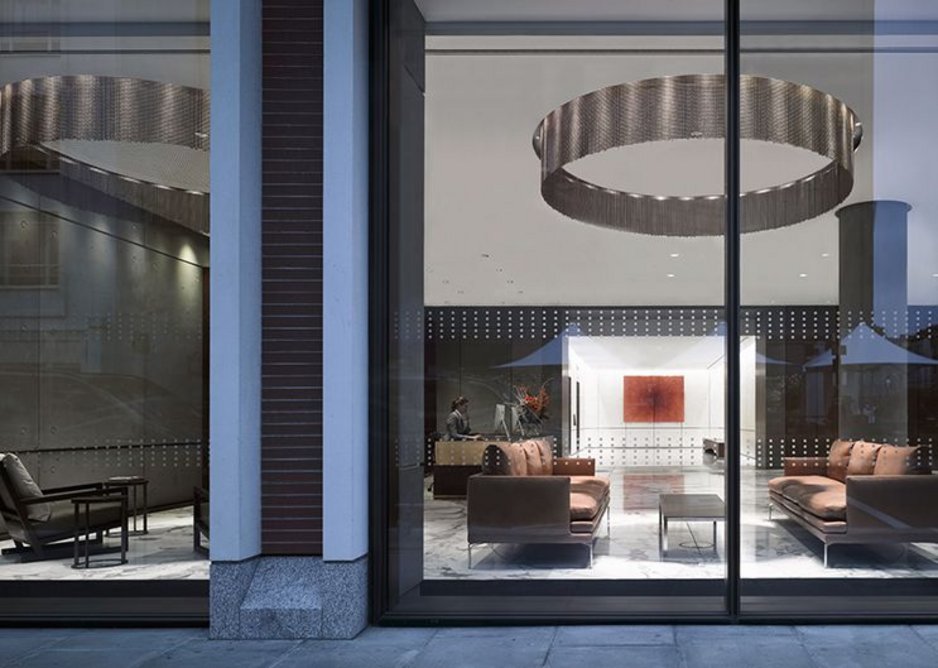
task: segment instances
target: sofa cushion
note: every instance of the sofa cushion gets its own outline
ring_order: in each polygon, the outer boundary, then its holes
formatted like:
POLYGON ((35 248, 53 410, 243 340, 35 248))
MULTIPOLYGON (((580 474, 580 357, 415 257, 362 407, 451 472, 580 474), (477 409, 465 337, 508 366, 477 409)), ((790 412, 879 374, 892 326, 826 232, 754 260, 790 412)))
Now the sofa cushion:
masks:
POLYGON ((600 500, 595 498, 594 494, 578 492, 571 492, 570 497, 570 516, 571 520, 589 520, 595 517, 600 507, 600 500))
POLYGON ((922 446, 911 446, 903 447, 884 444, 879 450, 873 470, 873 475, 903 475, 924 472, 929 467, 925 457, 927 453, 922 446))
POLYGON ((770 480, 768 484, 769 490, 778 494, 795 504, 805 511, 825 520, 846 520, 846 487, 843 483, 824 476, 785 476, 770 480))
POLYGON ((482 473, 489 475, 506 475, 523 476, 527 474, 526 454, 520 444, 514 443, 498 443, 488 445, 483 453, 482 462, 482 473))
POLYGON ((832 478, 841 482, 845 482, 847 469, 854 442, 837 439, 833 443, 829 451, 827 466, 827 475, 832 478))
MULTIPOLYGON (((4 468, 9 478, 12 487, 12 491, 20 500, 25 501, 43 497, 43 493, 17 455, 9 453, 2 456, 0 463, 4 468)), ((47 522, 52 514, 51 506, 47 503, 39 503, 26 506, 27 519, 37 522, 47 522)), ((0 485, 4 505, 10 510, 14 509, 13 500, 8 490, 0 485)))
POLYGON ((572 493, 584 493, 589 494, 598 500, 601 500, 609 494, 610 484, 608 478, 597 476, 570 476, 570 488, 572 493))
POLYGON ((857 441, 851 451, 850 458, 847 468, 847 475, 872 475, 873 473, 878 452, 881 448, 881 444, 862 441, 857 441))
POLYGON ((526 474, 535 476, 546 475, 551 475, 553 469, 552 458, 553 460, 552 450, 549 443, 546 439, 533 439, 522 442, 520 446, 524 454, 526 462, 526 474))

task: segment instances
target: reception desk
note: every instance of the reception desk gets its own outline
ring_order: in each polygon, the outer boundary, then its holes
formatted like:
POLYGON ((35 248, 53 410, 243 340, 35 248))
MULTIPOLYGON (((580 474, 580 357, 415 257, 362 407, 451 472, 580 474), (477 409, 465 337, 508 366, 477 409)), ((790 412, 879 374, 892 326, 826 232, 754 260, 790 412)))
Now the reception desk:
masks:
POLYGON ((462 440, 453 441, 449 440, 440 440, 435 443, 434 458, 434 473, 433 494, 434 498, 465 498, 468 478, 472 475, 481 472, 481 465, 483 453, 489 444, 503 442, 489 439, 476 441, 462 440))

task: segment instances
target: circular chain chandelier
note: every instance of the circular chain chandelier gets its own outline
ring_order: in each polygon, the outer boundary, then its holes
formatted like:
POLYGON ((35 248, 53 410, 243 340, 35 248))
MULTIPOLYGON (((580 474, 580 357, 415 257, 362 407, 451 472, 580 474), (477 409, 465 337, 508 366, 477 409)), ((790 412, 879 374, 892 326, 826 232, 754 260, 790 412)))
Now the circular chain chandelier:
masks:
POLYGON ((205 234, 209 231, 209 198, 208 193, 133 178, 81 162, 47 147, 51 143, 63 140, 132 142, 141 144, 154 143, 209 151, 209 93, 202 89, 151 80, 93 75, 67 75, 34 78, 6 84, 0 90, 0 158, 17 149, 32 148, 56 155, 61 173, 67 177, 205 234))
MULTIPOLYGON (((541 163, 541 194, 547 204, 562 214, 583 222, 635 233, 668 236, 717 236, 725 233, 724 207, 725 195, 674 196, 633 193, 603 187, 578 178, 565 169, 569 162, 613 148, 655 141, 725 138, 725 87, 723 74, 693 74, 648 79, 606 87, 577 97, 550 112, 538 125, 532 141, 541 163)), ((851 192, 854 181, 854 153, 862 139, 862 126, 853 110, 831 95, 806 85, 765 77, 742 75, 740 79, 740 138, 805 148, 830 160, 822 169, 790 182, 744 193, 740 197, 741 228, 744 233, 773 229, 812 219, 840 204, 851 192)))

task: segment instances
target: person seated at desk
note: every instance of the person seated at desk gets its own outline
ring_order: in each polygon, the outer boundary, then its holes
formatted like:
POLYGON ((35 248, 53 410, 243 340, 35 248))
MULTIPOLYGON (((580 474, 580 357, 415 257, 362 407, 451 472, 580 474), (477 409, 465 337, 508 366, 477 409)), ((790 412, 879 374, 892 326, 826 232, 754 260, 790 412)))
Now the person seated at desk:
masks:
POLYGON ((449 440, 481 440, 482 436, 471 432, 468 414, 468 408, 469 400, 461 395, 451 403, 451 407, 452 411, 447 418, 446 423, 447 436, 449 440))

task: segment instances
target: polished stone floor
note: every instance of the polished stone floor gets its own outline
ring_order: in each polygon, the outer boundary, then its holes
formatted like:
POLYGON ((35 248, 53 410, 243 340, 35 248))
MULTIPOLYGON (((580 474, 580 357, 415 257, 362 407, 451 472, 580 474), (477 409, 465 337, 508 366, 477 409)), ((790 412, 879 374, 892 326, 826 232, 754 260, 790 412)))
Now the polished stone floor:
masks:
POLYGON ((203 629, 0 629, 0 665, 24 668, 107 666, 126 668, 182 667, 217 668, 392 668, 565 668, 588 665, 592 668, 820 668, 881 668, 900 665, 904 668, 934 668, 938 663, 938 627, 925 625, 853 626, 559 626, 444 628, 369 628, 352 641, 211 641, 203 629))
MULTIPOLYGON (((206 579, 209 574, 209 562, 206 557, 193 551, 192 528, 192 507, 185 507, 151 513, 148 518, 149 533, 145 535, 131 535, 129 539, 128 563, 87 569, 73 569, 72 558, 21 563, 16 556, 0 556, 0 580, 85 580, 108 579, 134 580, 173 579, 206 579)), ((118 545, 118 536, 113 531, 111 537, 106 539, 109 544, 118 545)), ((2 548, 13 547, 12 541, 0 542, 2 548)))
MULTIPOLYGON (((675 579, 724 578, 723 523, 718 524, 717 550, 712 549, 712 524, 707 522, 672 522, 669 528, 669 550, 665 557, 659 551, 658 495, 662 493, 714 493, 725 499, 723 470, 699 465, 697 467, 641 467, 600 472, 610 478, 611 506, 609 534, 602 530, 594 545, 594 563, 590 569, 587 548, 577 545, 474 545, 471 570, 468 566, 466 536, 466 505, 464 500, 434 500, 428 491, 424 499, 424 574, 427 579, 675 579)), ((821 542, 777 511, 769 520, 766 482, 780 472, 745 468, 742 473, 742 578, 756 578, 938 577, 938 545, 835 546, 830 548, 829 567, 823 567, 821 542)))

